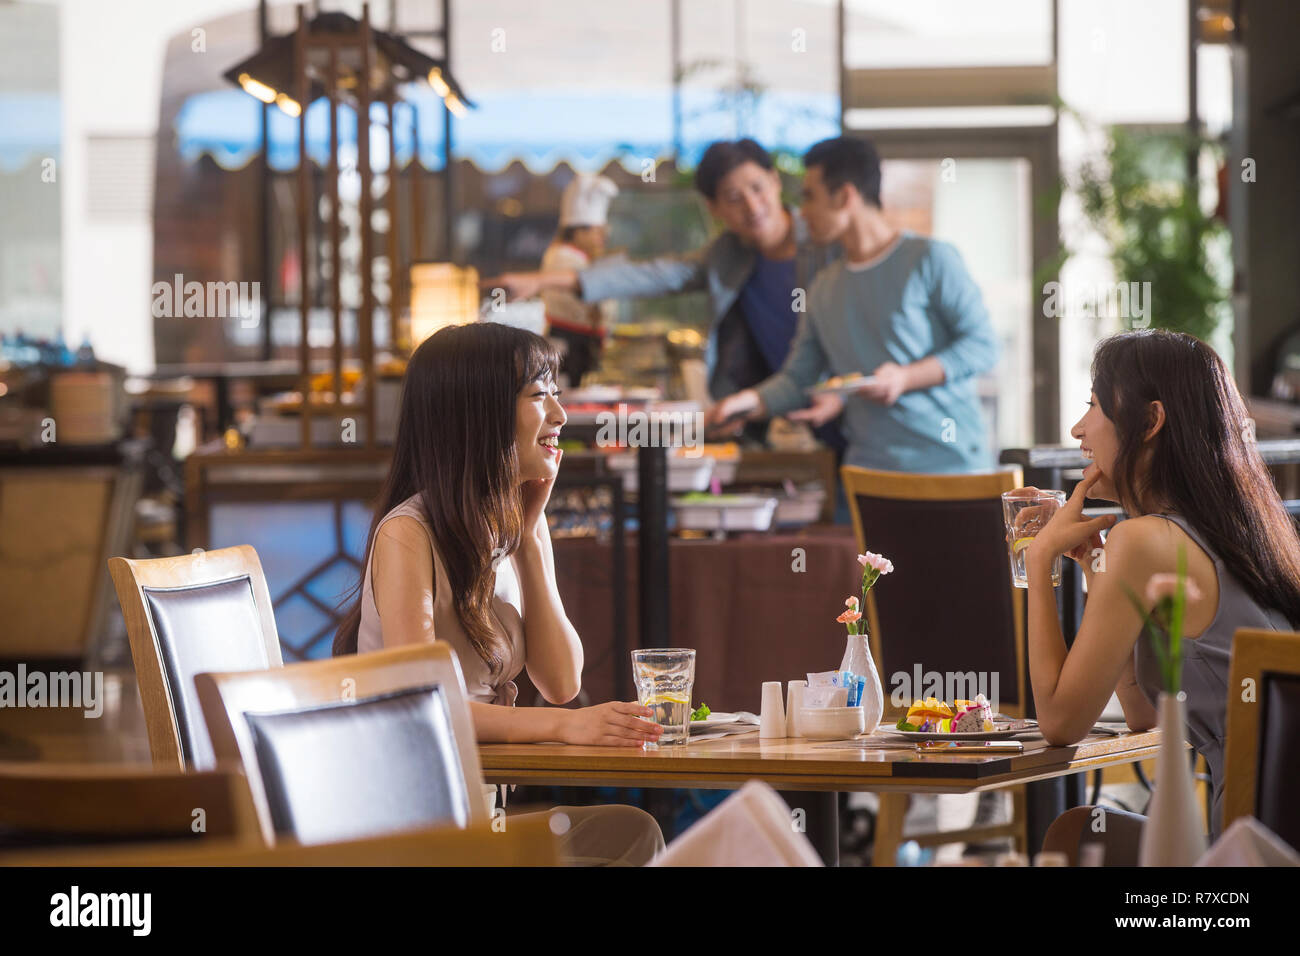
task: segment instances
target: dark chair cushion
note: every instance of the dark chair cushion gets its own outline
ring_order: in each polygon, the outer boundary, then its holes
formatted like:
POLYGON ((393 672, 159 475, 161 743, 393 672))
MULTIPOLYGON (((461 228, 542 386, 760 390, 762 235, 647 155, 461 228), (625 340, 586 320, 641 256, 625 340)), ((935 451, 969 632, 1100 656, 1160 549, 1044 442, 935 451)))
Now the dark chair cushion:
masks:
POLYGON ((916 686, 916 667, 923 676, 929 672, 984 676, 986 688, 956 689, 955 697, 972 697, 981 689, 993 699, 992 676, 997 674, 997 703, 1002 707, 1019 705, 1014 620, 1001 500, 911 501, 856 495, 868 550, 886 555, 896 567, 879 588, 873 588, 880 625, 882 681, 887 698, 895 687, 894 675, 905 674, 913 696, 921 697, 925 688, 916 686))
POLYGON ((251 729, 276 831, 307 843, 332 842, 439 824, 468 825, 468 799, 482 799, 478 791, 468 794, 442 686, 434 685, 386 695, 293 711, 244 715, 251 729))
POLYGON ((1294 848, 1300 846, 1300 814, 1295 810, 1300 801, 1300 716, 1300 676, 1289 674, 1265 673, 1261 696, 1260 732, 1256 792, 1256 818, 1294 848))
POLYGON ((142 588, 145 602, 161 652, 163 668, 180 733, 181 751, 187 767, 194 769, 211 769, 216 763, 193 680, 197 673, 264 669, 270 667, 250 578, 245 575, 217 583, 172 589, 142 588))

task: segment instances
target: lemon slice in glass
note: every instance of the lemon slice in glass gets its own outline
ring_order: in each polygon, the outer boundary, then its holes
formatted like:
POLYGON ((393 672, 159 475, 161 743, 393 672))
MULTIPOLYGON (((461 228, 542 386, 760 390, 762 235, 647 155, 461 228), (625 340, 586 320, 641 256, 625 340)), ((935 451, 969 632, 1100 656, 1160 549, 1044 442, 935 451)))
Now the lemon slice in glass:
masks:
POLYGON ((655 694, 646 702, 645 706, 652 706, 656 704, 671 703, 689 706, 690 701, 685 696, 670 694, 655 694))
POLYGON ((1032 536, 1017 538, 1013 544, 1013 553, 1018 553, 1028 547, 1034 539, 1032 536))

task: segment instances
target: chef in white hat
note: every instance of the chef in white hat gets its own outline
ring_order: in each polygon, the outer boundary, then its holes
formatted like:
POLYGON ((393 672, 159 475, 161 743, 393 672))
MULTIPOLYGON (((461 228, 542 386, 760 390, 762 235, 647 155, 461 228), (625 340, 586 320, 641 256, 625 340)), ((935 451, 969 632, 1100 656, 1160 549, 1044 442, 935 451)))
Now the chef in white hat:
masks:
MULTIPOLYGON (((562 193, 559 231, 543 256, 541 270, 582 270, 606 253, 608 205, 619 188, 605 176, 578 174, 562 193)), ((606 330, 610 303, 584 303, 573 291, 557 291, 542 292, 550 337, 561 340, 566 348, 561 371, 573 386, 580 385, 583 376, 598 365, 606 330)))

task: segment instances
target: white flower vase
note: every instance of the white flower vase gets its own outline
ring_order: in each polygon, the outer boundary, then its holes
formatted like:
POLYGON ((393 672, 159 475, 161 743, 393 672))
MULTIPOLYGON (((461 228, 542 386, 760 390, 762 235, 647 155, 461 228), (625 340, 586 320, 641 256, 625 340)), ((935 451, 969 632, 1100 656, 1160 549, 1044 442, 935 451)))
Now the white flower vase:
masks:
POLYGON ((1191 867, 1204 853, 1207 845, 1203 817, 1197 798, 1186 744, 1185 715, 1186 694, 1180 692, 1176 695, 1161 692, 1158 704, 1161 739, 1156 768, 1156 779, 1140 843, 1139 866, 1191 867))
POLYGON ((846 651, 840 666, 841 671, 849 671, 866 679, 860 704, 863 708, 865 716, 865 733, 869 734, 874 733, 883 715, 884 709, 884 699, 882 686, 871 654, 866 633, 848 635, 846 651))

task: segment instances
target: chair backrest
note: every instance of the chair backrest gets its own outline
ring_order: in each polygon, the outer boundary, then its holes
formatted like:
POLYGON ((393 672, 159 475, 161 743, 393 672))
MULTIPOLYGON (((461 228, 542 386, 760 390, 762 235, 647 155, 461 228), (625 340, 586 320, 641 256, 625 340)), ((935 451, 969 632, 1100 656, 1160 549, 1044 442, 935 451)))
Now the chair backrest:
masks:
POLYGON ((194 846, 157 845, 105 848, 82 848, 8 854, 0 854, 0 866, 109 867, 394 866, 518 867, 559 865, 558 843, 545 814, 533 819, 516 819, 501 833, 484 824, 471 828, 439 827, 335 843, 306 846, 286 843, 267 848, 216 840, 194 846))
POLYGON ((1234 635, 1226 704, 1227 715, 1224 769, 1223 830, 1240 816, 1253 816, 1290 845, 1300 848, 1300 815, 1295 811, 1300 798, 1300 661, 1300 633, 1242 629, 1234 635))
POLYGON ((0 846, 21 847, 170 840, 219 839, 262 842, 245 776, 228 770, 193 772, 144 766, 0 762, 0 846))
POLYGON ((176 557, 148 560, 110 559, 108 563, 126 623, 153 760, 159 766, 210 770, 214 765, 214 757, 194 688, 194 676, 200 672, 261 669, 281 666, 282 660, 269 591, 255 550, 247 545, 176 557))
POLYGON ((290 665, 278 669, 197 676, 198 691, 216 757, 243 764, 267 843, 286 838, 305 844, 341 841, 400 830, 442 825, 477 825, 488 821, 476 740, 460 668, 452 648, 441 641, 290 665))
POLYGON ((1023 717, 1026 704, 1024 599, 1012 584, 1000 495, 1022 485, 1019 468, 990 474, 938 475, 885 472, 847 466, 840 469, 860 549, 883 554, 892 561, 896 570, 870 593, 866 610, 872 649, 886 694, 886 712, 892 714, 912 703, 909 698, 899 707, 890 699, 895 688, 923 697, 936 677, 954 676, 955 696, 972 698, 980 691, 994 699, 993 679, 1000 712, 1023 717), (907 683, 899 687, 894 675, 904 675, 907 683))

